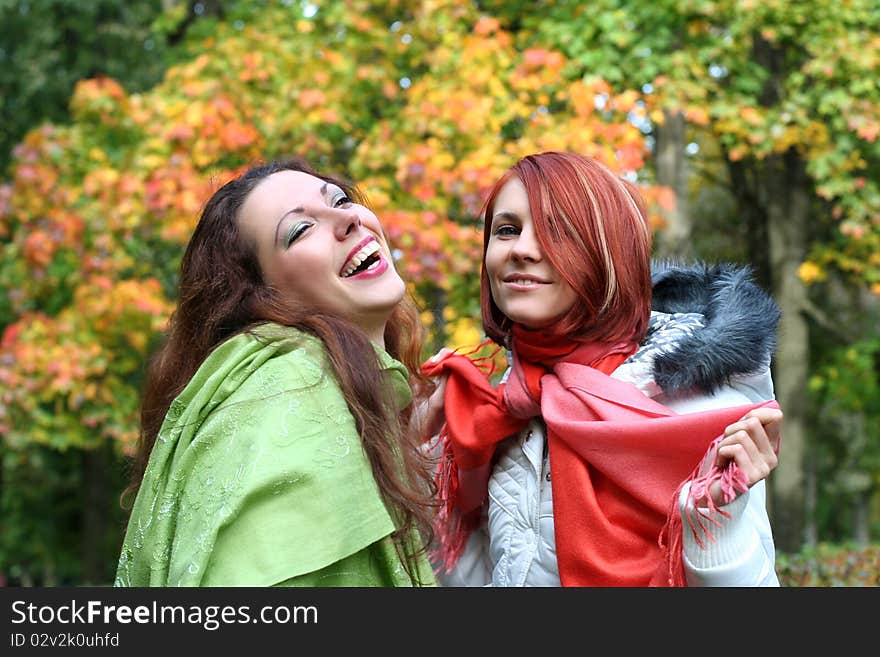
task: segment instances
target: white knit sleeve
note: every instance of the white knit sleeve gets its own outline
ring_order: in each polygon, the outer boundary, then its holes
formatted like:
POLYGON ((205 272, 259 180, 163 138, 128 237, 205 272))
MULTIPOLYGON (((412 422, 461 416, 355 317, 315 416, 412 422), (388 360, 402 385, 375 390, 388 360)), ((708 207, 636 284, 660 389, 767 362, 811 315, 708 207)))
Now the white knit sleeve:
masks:
MULTIPOLYGON (((775 548, 766 505, 766 480, 758 482, 732 502, 722 508, 730 517, 717 513, 712 516, 719 524, 710 522, 706 525, 716 540, 706 540, 701 547, 688 526, 684 507, 690 487, 684 486, 679 501, 683 522, 683 555, 688 586, 779 586, 775 565, 775 548)), ((768 365, 749 375, 734 376, 729 384, 710 396, 697 396, 666 404, 678 413, 697 412, 713 408, 759 402, 773 398, 773 383, 768 365)))
MULTIPOLYGON (((704 541, 701 546, 692 532, 685 517, 689 486, 684 486, 679 501, 683 522, 683 557, 688 586, 746 587, 779 586, 775 565, 775 549, 765 503, 765 483, 762 479, 750 489, 722 508, 730 517, 726 517, 717 511, 711 517, 718 522, 703 521, 714 539, 700 534, 704 541)), ((697 512, 691 507, 690 511, 692 515, 697 512)))

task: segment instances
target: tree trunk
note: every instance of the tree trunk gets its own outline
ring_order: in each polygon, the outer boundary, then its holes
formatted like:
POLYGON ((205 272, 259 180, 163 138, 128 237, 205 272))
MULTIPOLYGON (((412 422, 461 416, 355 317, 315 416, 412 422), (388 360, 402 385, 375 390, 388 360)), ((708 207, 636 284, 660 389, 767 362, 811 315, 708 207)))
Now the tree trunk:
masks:
POLYGON ((84 492, 82 557, 82 583, 86 585, 101 586, 106 584, 104 574, 106 563, 103 547, 107 529, 107 523, 104 511, 107 507, 109 495, 105 485, 107 470, 104 445, 96 448, 83 451, 82 460, 84 492))
POLYGON ((693 256, 693 247, 691 238, 692 224, 689 212, 689 192, 688 185, 689 171, 685 150, 685 119, 681 112, 664 109, 664 123, 655 127, 655 161, 658 184, 671 188, 674 195, 674 207, 661 211, 666 222, 666 227, 658 232, 655 253, 657 258, 686 261, 693 256))
POLYGON ((848 437, 847 445, 849 453, 845 467, 847 485, 846 490, 851 493, 852 503, 852 538, 859 547, 867 547, 870 539, 870 524, 869 501, 873 486, 872 475, 862 465, 870 440, 866 427, 864 413, 856 411, 846 414, 844 435, 848 437))
POLYGON ((815 456, 813 451, 808 451, 805 455, 804 463, 805 479, 804 489, 805 493, 805 499, 804 512, 805 516, 804 539, 804 546, 812 548, 818 546, 818 528, 816 517, 818 502, 818 487, 817 464, 815 456))
POLYGON ((867 548, 870 544, 870 496, 869 492, 860 492, 855 495, 853 508, 854 520, 854 539, 857 545, 862 548, 867 548))
POLYGON ((798 268, 806 257, 810 191, 804 164, 793 149, 782 155, 768 157, 765 178, 772 284, 772 291, 782 311, 777 352, 774 365, 774 380, 776 397, 785 415, 779 465, 770 478, 774 534, 777 547, 786 552, 797 552, 808 539, 805 533, 805 501, 804 461, 807 432, 807 382, 809 371, 809 330, 803 311, 807 297, 806 288, 797 275, 798 268))
POLYGON ((754 268, 756 279, 761 286, 768 290, 772 289, 773 277, 771 271, 767 212, 764 199, 760 197, 764 192, 763 188, 759 189, 759 180, 763 180, 763 175, 742 161, 733 161, 726 157, 732 192, 737 200, 737 207, 745 221, 747 229, 747 247, 751 263, 754 268))

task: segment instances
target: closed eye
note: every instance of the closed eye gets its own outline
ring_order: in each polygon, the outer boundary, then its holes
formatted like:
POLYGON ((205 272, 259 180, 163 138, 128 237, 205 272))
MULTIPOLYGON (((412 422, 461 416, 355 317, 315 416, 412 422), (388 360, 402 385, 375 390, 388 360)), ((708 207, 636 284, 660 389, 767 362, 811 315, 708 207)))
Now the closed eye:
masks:
POLYGON ((343 193, 334 198, 332 205, 335 208, 344 207, 352 204, 353 200, 343 193))
POLYGON ((285 247, 288 248, 308 230, 313 224, 307 221, 305 221, 292 223, 289 227, 285 237, 285 247))

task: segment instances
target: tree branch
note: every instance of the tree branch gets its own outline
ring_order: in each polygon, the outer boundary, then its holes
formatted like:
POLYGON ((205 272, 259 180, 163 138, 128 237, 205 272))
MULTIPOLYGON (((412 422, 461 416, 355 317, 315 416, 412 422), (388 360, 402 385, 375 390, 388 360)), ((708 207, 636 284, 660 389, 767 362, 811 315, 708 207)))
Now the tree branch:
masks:
POLYGON ((839 324, 832 321, 824 311, 807 298, 801 304, 801 311, 823 328, 834 335, 845 344, 852 344, 856 342, 857 338, 842 329, 839 324))

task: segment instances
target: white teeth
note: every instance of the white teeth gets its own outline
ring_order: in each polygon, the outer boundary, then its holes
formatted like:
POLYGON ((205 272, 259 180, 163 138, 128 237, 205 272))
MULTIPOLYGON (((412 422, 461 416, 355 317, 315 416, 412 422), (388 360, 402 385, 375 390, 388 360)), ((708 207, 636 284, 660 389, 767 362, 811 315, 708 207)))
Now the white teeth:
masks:
POLYGON ((353 255, 341 272, 342 277, 349 277, 365 259, 380 250, 380 244, 375 240, 371 240, 353 255))
POLYGON ((518 285, 523 286, 537 285, 536 281, 528 279, 520 279, 516 280, 511 280, 507 282, 518 285))

